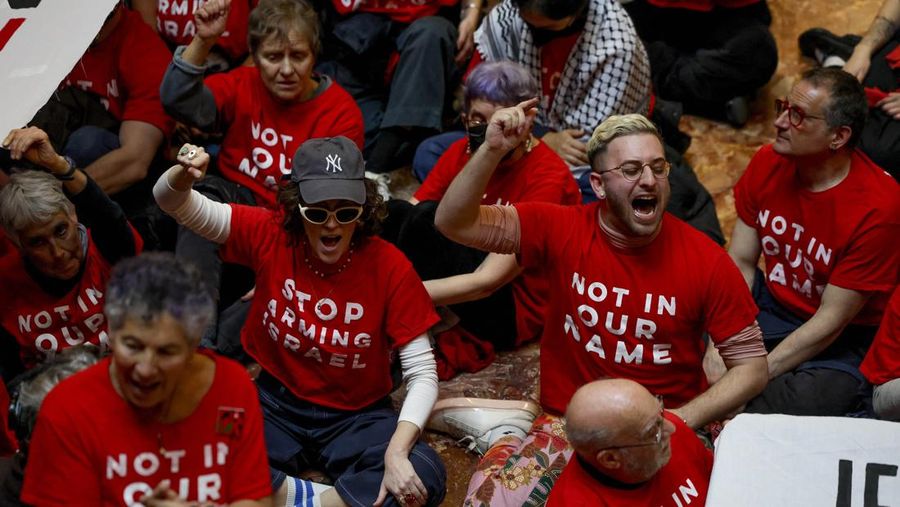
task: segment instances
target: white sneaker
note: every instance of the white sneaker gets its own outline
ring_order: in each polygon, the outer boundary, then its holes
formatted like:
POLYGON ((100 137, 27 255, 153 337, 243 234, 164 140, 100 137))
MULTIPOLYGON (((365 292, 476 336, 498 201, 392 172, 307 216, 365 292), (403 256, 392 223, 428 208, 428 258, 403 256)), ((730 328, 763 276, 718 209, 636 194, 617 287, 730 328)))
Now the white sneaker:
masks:
POLYGON ((426 428, 447 434, 453 437, 469 443, 469 448, 483 454, 499 439, 508 436, 524 438, 530 429, 535 418, 540 412, 539 405, 529 401, 497 400, 470 398, 449 398, 436 402, 426 428))
POLYGON ((366 178, 375 182, 377 186, 377 190, 385 202, 391 199, 390 185, 391 179, 387 173, 376 173, 368 171, 364 172, 366 178))

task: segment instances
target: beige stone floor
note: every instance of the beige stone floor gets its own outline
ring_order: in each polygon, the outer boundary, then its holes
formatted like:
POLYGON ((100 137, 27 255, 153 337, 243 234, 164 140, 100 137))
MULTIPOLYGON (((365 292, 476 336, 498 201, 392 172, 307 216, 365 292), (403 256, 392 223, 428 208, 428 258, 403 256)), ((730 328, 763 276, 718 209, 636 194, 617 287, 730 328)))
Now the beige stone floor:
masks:
MULTIPOLYGON (((730 236, 736 217, 734 209, 732 189, 755 151, 774 137, 772 100, 785 95, 801 72, 812 64, 800 56, 796 42, 798 34, 814 26, 825 27, 837 33, 863 33, 881 5, 877 0, 768 0, 773 17, 772 30, 778 44, 780 61, 775 75, 754 101, 751 120, 744 128, 737 130, 727 125, 693 117, 684 117, 680 126, 694 138, 686 156, 700 179, 714 197, 719 217, 726 237, 730 236)), ((500 355, 496 363, 477 374, 463 375, 441 385, 441 397, 466 396, 508 399, 537 399, 538 350, 535 344, 514 352, 500 355)), ((428 432, 425 439, 434 446, 446 463, 448 471, 448 490, 444 506, 460 506, 469 480, 474 469, 476 457, 460 448, 451 439, 428 432)), ((410 177, 396 172, 394 186, 399 198, 407 195, 416 187, 410 177)))

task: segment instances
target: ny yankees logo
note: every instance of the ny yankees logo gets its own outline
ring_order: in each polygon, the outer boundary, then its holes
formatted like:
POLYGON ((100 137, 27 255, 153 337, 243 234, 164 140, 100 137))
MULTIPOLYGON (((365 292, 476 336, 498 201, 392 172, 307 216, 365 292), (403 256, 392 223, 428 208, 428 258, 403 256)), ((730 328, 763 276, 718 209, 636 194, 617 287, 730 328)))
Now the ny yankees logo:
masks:
POLYGON ((341 160, 339 154, 333 154, 329 155, 326 155, 326 159, 327 165, 324 171, 334 173, 343 171, 341 164, 341 160))

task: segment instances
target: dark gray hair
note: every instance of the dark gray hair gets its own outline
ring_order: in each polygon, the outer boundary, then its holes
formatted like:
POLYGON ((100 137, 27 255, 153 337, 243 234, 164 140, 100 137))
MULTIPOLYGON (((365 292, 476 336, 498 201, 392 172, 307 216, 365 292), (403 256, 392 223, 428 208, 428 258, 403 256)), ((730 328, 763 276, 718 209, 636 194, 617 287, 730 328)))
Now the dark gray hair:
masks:
POLYGON ((16 245, 20 247, 18 233, 27 227, 44 224, 59 212, 74 213, 74 206, 65 195, 62 188, 62 183, 49 174, 38 171, 25 171, 12 175, 8 184, 0 190, 0 224, 16 245))
POLYGON ((846 146, 851 149, 857 147, 868 113, 868 106, 864 89, 858 80, 850 74, 838 68, 823 68, 819 67, 806 71, 801 77, 801 81, 805 81, 814 87, 829 91, 830 99, 824 110, 825 121, 831 128, 836 129, 845 125, 851 129, 851 135, 846 146))
POLYGON ((49 360, 36 368, 39 372, 18 386, 17 392, 12 393, 15 400, 12 413, 15 431, 21 446, 25 448, 35 424, 40 407, 47 394, 60 382, 78 372, 98 362, 100 355, 100 348, 89 344, 64 349, 49 360))
POLYGON ((149 325, 167 313, 179 323, 187 336, 191 346, 196 346, 205 329, 215 316, 215 302, 211 292, 203 281, 199 271, 195 267, 167 252, 152 252, 124 260, 115 266, 107 286, 104 312, 108 320, 109 331, 113 332, 121 328, 128 319, 133 319, 149 325))
POLYGON ((471 72, 466 80, 464 92, 464 110, 467 114, 473 101, 480 99, 506 107, 511 107, 525 100, 539 96, 538 83, 528 70, 518 63, 507 61, 481 63, 471 72))

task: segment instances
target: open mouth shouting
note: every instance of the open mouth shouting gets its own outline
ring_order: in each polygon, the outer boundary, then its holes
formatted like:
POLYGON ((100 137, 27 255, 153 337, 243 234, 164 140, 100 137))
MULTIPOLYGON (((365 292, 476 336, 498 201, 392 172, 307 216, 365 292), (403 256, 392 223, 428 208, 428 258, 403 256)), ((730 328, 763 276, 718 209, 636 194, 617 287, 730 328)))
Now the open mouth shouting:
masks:
POLYGON ((639 223, 646 224, 651 224, 656 222, 658 216, 659 200, 656 196, 649 195, 645 195, 634 198, 631 202, 634 217, 639 223))

